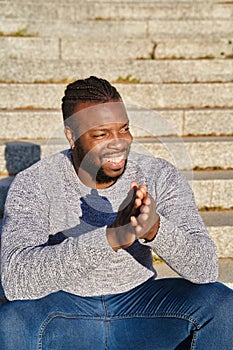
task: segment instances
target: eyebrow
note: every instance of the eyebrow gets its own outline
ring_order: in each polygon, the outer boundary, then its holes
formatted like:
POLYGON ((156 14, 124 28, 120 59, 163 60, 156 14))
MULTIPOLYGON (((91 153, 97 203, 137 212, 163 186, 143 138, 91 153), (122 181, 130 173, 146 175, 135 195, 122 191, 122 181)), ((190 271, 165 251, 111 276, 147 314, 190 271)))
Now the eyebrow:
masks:
MULTIPOLYGON (((100 126, 92 129, 89 131, 107 131, 110 129, 103 126, 105 125, 102 126, 101 124, 100 126)), ((129 120, 127 123, 123 124, 120 128, 120 129, 125 127, 128 126, 129 126, 129 120)), ((114 124, 120 124, 118 123, 111 123, 114 124)))

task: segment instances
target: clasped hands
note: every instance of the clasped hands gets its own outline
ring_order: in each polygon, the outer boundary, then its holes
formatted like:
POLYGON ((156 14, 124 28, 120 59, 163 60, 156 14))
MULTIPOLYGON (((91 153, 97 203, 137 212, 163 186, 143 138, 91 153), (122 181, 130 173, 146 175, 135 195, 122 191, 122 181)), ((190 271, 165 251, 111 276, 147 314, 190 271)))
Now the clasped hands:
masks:
POLYGON ((152 196, 148 193, 145 185, 138 185, 134 180, 130 185, 130 190, 127 196, 120 206, 115 220, 106 230, 106 236, 109 243, 113 250, 117 251, 118 250, 132 245, 137 238, 144 239, 147 241, 153 240, 156 235, 159 228, 160 218, 156 211, 156 204, 152 196))

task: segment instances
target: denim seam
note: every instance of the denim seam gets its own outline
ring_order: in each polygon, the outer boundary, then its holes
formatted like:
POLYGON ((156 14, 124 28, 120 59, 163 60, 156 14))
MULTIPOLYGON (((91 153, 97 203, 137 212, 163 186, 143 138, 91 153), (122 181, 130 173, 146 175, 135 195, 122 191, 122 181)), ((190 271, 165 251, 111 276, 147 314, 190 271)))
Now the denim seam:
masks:
POLYGON ((155 318, 159 317, 166 318, 178 318, 183 319, 190 322, 194 324, 197 330, 200 329, 201 326, 200 325, 196 320, 189 316, 181 314, 167 313, 163 313, 159 314, 138 314, 120 315, 113 316, 111 317, 112 319, 129 318, 155 318))
POLYGON ((105 297, 103 294, 101 298, 103 307, 105 314, 105 339, 104 350, 107 350, 108 349, 108 345, 110 333, 110 319, 108 311, 106 304, 105 297))
POLYGON ((193 333, 191 345, 190 350, 195 350, 195 347, 197 332, 201 327, 199 323, 196 320, 189 316, 180 314, 176 314, 170 313, 172 314, 166 313, 164 314, 145 314, 143 315, 133 314, 125 316, 118 316, 112 317, 113 319, 128 318, 155 318, 159 317, 164 318, 177 318, 185 320, 192 323, 195 327, 196 329, 193 333))
POLYGON ((90 319, 97 319, 99 320, 104 319, 102 320, 106 319, 100 316, 90 316, 75 314, 67 314, 59 312, 49 315, 43 322, 39 330, 38 339, 38 350, 42 350, 42 340, 43 334, 47 326, 53 319, 58 317, 69 318, 80 318, 85 319, 83 318, 90 319))
MULTIPOLYGON (((109 328, 109 322, 112 318, 112 320, 116 319, 137 318, 177 318, 185 320, 192 323, 196 328, 196 330, 200 329, 200 326, 198 322, 194 319, 193 318, 186 315, 169 313, 157 314, 139 314, 121 315, 123 316, 118 315, 109 317, 95 316, 90 316, 75 314, 67 314, 59 312, 51 314, 47 317, 41 325, 40 330, 38 336, 38 350, 43 350, 42 347, 42 338, 45 330, 47 326, 54 318, 61 317, 66 318, 70 318, 95 319, 106 321, 108 321, 107 324, 106 334, 105 349, 107 348, 107 343, 109 328)), ((195 349, 194 348, 195 336, 196 332, 194 332, 193 337, 191 350, 195 349)))
POLYGON ((101 299, 102 303, 106 318, 110 317, 109 316, 108 310, 106 305, 105 296, 103 295, 102 294, 101 299))
POLYGON ((191 345, 191 346, 190 350, 195 350, 195 345, 197 336, 197 332, 196 330, 193 334, 191 345))

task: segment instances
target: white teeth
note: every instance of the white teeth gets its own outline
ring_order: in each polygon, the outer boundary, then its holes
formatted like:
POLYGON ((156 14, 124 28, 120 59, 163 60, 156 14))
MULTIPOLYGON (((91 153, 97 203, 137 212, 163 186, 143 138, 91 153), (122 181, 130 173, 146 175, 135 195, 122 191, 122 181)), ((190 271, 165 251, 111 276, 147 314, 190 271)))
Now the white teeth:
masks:
POLYGON ((124 158, 124 156, 120 156, 116 157, 106 158, 105 159, 106 162, 117 163, 121 162, 124 158))

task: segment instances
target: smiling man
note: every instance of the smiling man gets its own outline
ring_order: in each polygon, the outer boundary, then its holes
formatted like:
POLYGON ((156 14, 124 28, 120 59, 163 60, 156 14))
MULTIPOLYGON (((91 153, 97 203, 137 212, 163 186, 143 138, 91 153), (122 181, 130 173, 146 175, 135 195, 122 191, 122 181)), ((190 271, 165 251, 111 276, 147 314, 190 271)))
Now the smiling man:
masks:
POLYGON ((233 291, 216 281, 218 267, 216 247, 210 238, 197 210, 192 192, 184 176, 172 165, 165 160, 136 153, 130 150, 132 141, 126 109, 119 93, 107 80, 91 77, 68 85, 62 103, 65 133, 70 145, 69 149, 42 160, 17 175, 11 187, 6 201, 2 237, 2 281, 7 301, 0 309, 0 350, 7 350, 49 350, 173 350, 192 349, 231 350, 233 341, 233 291), (152 255, 153 251, 179 274, 181 278, 158 279, 153 263, 152 255))
POLYGON ((83 183, 90 187, 103 188, 111 185, 121 176, 125 169, 132 139, 129 129, 129 122, 123 102, 117 101, 111 102, 97 104, 92 102, 78 104, 74 110, 74 114, 65 120, 65 134, 70 143, 75 167, 79 177, 83 183))

